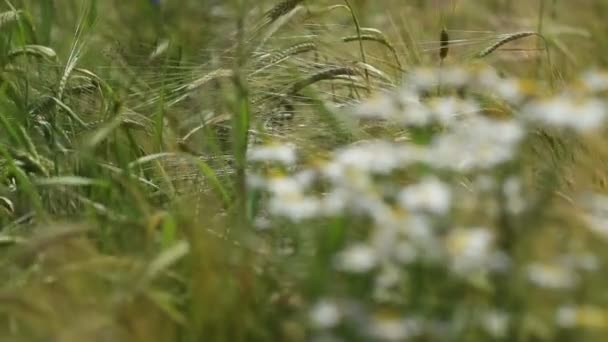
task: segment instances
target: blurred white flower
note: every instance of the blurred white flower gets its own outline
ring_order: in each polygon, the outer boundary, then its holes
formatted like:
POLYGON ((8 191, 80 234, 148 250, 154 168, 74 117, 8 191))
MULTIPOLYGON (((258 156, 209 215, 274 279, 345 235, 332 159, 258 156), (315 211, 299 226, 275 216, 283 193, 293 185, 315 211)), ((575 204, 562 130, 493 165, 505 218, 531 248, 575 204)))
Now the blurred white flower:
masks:
POLYGON ((269 210, 273 215, 285 217, 297 222, 302 220, 317 217, 321 211, 321 203, 316 197, 305 195, 304 191, 308 181, 311 181, 306 177, 275 177, 267 180, 267 188, 270 192, 272 197, 269 202, 269 210))
POLYGON ((486 174, 482 174, 475 178, 475 179, 473 183, 473 188, 477 190, 477 191, 484 192, 488 193, 494 191, 497 184, 496 180, 493 176, 486 174))
POLYGON ((450 232, 446 239, 446 248, 450 256, 450 265, 452 270, 458 274, 464 275, 485 270, 489 265, 490 257, 493 251, 494 234, 490 230, 483 228, 473 228, 471 229, 455 229, 450 232))
POLYGON ((608 239, 608 196, 597 194, 588 194, 582 197, 581 203, 583 204, 585 210, 584 217, 589 225, 589 229, 603 238, 608 239))
POLYGON ((585 216, 585 217, 591 231, 597 234, 604 239, 608 239, 608 217, 597 215, 589 214, 585 216))
POLYGON ((555 318, 557 325, 563 328, 571 328, 576 325, 577 317, 577 311, 575 307, 569 306, 563 306, 557 310, 555 318))
POLYGON ((402 241, 395 244, 394 249, 394 256, 397 261, 404 264, 410 264, 414 262, 419 258, 419 254, 416 247, 411 243, 407 241, 402 241))
POLYGON ((344 250, 337 255, 335 262, 335 267, 340 270, 345 272, 360 273, 367 273, 377 266, 377 256, 374 250, 369 246, 365 244, 354 244, 344 250))
POLYGON ((346 210, 350 200, 349 192, 342 188, 333 188, 327 193, 323 195, 322 202, 322 210, 324 215, 331 216, 338 215, 346 210))
POLYGON ((376 94, 370 98, 356 105, 354 109, 355 116, 362 119, 371 119, 384 120, 398 124, 416 126, 422 126, 426 125, 431 121, 432 117, 430 110, 427 105, 421 103, 418 95, 410 89, 406 88, 402 88, 398 91, 389 93, 382 93, 376 94))
POLYGON ((448 185, 445 184, 436 178, 425 178, 420 183, 408 186, 401 191, 399 195, 399 202, 402 207, 414 211, 420 211, 429 212, 435 214, 443 214, 447 213, 451 205, 451 191, 448 185))
POLYGON ((575 270, 579 270, 591 272, 598 271, 600 267, 600 262, 597 256, 590 253, 583 253, 579 254, 571 254, 563 255, 559 258, 559 262, 564 266, 575 270))
POLYGON ((363 215, 372 218, 377 226, 381 226, 390 219, 393 209, 376 193, 371 192, 369 193, 360 193, 358 197, 351 200, 351 213, 358 216, 363 215))
POLYGON ((490 256, 488 262, 488 267, 491 271, 496 272, 508 272, 512 264, 512 260, 508 254, 504 252, 499 250, 495 250, 490 256))
POLYGON ((375 276, 374 290, 374 294, 373 296, 375 300, 385 302, 395 302, 399 300, 402 295, 395 290, 398 286, 404 274, 400 268, 390 263, 387 263, 381 266, 379 273, 375 276))
POLYGON ((306 196, 300 195, 298 196, 272 197, 269 202, 269 210, 273 215, 287 218, 295 222, 299 222, 303 220, 315 218, 319 216, 321 212, 321 204, 318 199, 311 196, 306 196))
POLYGON ((462 100, 455 97, 442 97, 436 99, 429 104, 432 111, 433 118, 438 122, 445 125, 450 125, 459 117, 475 115, 480 111, 480 107, 476 102, 469 100, 462 100))
POLYGON ((516 150, 525 133, 520 124, 514 121, 503 121, 493 120, 482 117, 472 117, 457 124, 448 132, 438 137, 431 146, 430 154, 427 159, 432 165, 442 168, 464 171, 476 169, 484 169, 496 167, 500 164, 510 160, 515 156, 516 150))
POLYGON ((417 68, 409 73, 408 76, 404 82, 405 86, 414 91, 418 92, 422 92, 427 91, 434 88, 438 86, 440 79, 438 69, 434 68, 417 68))
POLYGON ((286 165, 290 165, 294 164, 297 160, 297 156, 294 144, 284 143, 286 144, 277 144, 262 146, 254 146, 248 150, 248 160, 255 162, 275 162, 282 163, 286 165))
POLYGON ((505 181, 503 187, 503 191, 506 198, 506 206, 508 211, 512 214, 518 214, 522 212, 526 207, 526 202, 523 195, 522 190, 522 185, 520 180, 515 177, 511 177, 505 181))
POLYGON ((401 270, 396 266, 392 264, 387 264, 382 266, 380 272, 375 279, 376 283, 375 286, 383 288, 388 288, 396 286, 399 282, 401 278, 402 274, 401 270))
POLYGON ((325 173, 332 179, 340 180, 345 174, 347 169, 354 169, 370 173, 387 174, 400 167, 407 166, 407 164, 417 160, 419 152, 415 150, 406 148, 400 144, 396 144, 386 141, 374 140, 359 143, 342 149, 336 152, 334 158, 325 168, 325 173))
POLYGON ((314 328, 321 329, 328 329, 332 328, 336 326, 341 322, 342 316, 339 308, 334 302, 330 300, 325 299, 321 300, 314 305, 310 311, 310 320, 314 328))
POLYGON ((472 75, 469 71, 461 67, 446 67, 442 68, 417 68, 409 73, 404 82, 405 88, 419 92, 423 92, 435 89, 440 84, 447 87, 452 87, 456 88, 468 85, 472 75))
POLYGON ((496 83, 493 88, 498 96, 502 99, 512 104, 519 104, 523 100, 524 96, 522 89, 521 82, 516 79, 504 79, 496 83))
POLYGON ((605 72, 597 70, 590 70, 582 75, 581 80, 583 84, 589 91, 594 92, 602 92, 608 90, 608 72, 605 72))
POLYGON ((265 176, 249 172, 247 175, 247 186, 252 189, 264 189, 267 185, 267 179, 265 176))
POLYGON ((478 82, 477 86, 480 91, 486 91, 495 95, 500 99, 507 101, 509 103, 519 105, 524 98, 524 93, 522 89, 522 83, 520 80, 513 78, 501 78, 493 68, 485 68, 479 72, 477 80, 478 82))
POLYGON ((505 337, 508 331, 510 319, 509 315, 505 312, 501 311, 491 311, 489 312, 485 312, 481 320, 482 326, 487 333, 494 338, 499 339, 505 337))
POLYGON ((441 74, 440 75, 442 85, 449 87, 460 87, 468 85, 472 75, 469 71, 461 67, 452 66, 450 67, 442 68, 437 71, 441 74))
POLYGON ((253 223, 254 227, 259 230, 266 230, 271 228, 272 226, 272 222, 268 217, 262 216, 258 216, 260 217, 256 217, 253 223))
POLYGON ((420 101, 419 96, 412 92, 410 89, 403 88, 397 92, 399 99, 401 110, 393 120, 398 123, 403 125, 419 127, 428 125, 432 119, 432 115, 428 106, 420 101))
POLYGON ((575 99, 565 94, 536 102, 530 104, 524 108, 523 113, 526 119, 553 127, 562 128, 568 128, 583 133, 591 130, 598 129, 603 125, 607 115, 606 104, 602 101, 593 98, 575 99))
POLYGON ((266 185, 268 189, 272 194, 276 196, 293 197, 299 197, 303 193, 304 189, 303 185, 294 178, 292 177, 272 177, 266 181, 266 185))
POLYGON ((399 262, 406 264, 420 260, 435 262, 441 260, 444 251, 441 239, 434 231, 428 217, 421 215, 409 215, 404 219, 399 222, 399 233, 402 235, 394 246, 393 253, 394 258, 399 262))
POLYGON ((428 218, 423 215, 407 215, 406 217, 398 222, 400 228, 400 232, 404 234, 408 239, 414 242, 422 242, 435 236, 428 218))
POLYGON ((557 310, 555 318, 557 325, 563 328, 573 328, 577 327, 582 328, 598 328, 605 329, 608 325, 608 312, 601 308, 592 306, 581 306, 577 307, 573 306, 563 306, 557 310))
POLYGON ((388 119, 394 116, 399 110, 398 104, 392 93, 377 93, 356 106, 354 113, 357 117, 364 119, 388 119))
POLYGON ((380 341, 402 341, 419 335, 422 331, 422 325, 419 320, 411 319, 404 319, 396 317, 373 317, 370 328, 370 334, 376 339, 380 341))
POLYGON ((560 290, 565 290, 574 288, 578 283, 579 279, 576 273, 569 269, 555 265, 537 263, 533 263, 527 267, 528 279, 534 284, 540 287, 549 289, 560 290))
POLYGON ((498 73, 494 68, 484 67, 477 70, 476 75, 476 79, 475 79, 478 84, 476 86, 482 89, 491 89, 495 84, 499 83, 503 80, 498 73))

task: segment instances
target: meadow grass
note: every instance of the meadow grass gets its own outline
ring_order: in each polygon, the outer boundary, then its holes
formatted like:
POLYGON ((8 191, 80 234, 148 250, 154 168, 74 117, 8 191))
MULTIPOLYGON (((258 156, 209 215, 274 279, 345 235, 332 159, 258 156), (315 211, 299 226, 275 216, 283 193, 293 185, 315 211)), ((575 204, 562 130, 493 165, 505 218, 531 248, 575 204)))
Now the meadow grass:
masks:
POLYGON ((429 341, 602 341, 608 338, 607 258, 608 220, 608 151, 605 137, 608 108, 607 5, 604 0, 558 1, 491 0, 414 1, 392 0, 217 1, 7 0, 0 5, 0 270, 0 341, 429 341))

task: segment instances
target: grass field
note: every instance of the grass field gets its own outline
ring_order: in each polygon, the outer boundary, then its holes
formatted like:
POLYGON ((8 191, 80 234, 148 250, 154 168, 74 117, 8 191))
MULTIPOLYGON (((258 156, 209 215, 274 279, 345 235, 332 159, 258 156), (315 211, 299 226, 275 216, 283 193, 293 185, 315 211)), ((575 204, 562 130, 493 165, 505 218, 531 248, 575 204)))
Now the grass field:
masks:
POLYGON ((130 0, 4 0, 0 6, 0 286, 0 341, 110 342, 203 341, 605 341, 608 337, 608 129, 608 25, 606 0, 429 0, 130 0))

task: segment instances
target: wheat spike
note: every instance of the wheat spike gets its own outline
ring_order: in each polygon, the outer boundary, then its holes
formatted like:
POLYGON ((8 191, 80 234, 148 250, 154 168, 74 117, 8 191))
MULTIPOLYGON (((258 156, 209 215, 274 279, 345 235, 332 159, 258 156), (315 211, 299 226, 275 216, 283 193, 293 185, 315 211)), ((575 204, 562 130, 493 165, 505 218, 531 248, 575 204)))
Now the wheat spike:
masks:
POLYGON ((317 50, 317 45, 312 42, 305 42, 303 43, 299 43, 291 46, 283 50, 277 52, 269 56, 269 63, 274 64, 278 63, 292 56, 293 56, 311 51, 317 50))
POLYGON ((446 29, 445 28, 441 30, 440 37, 440 49, 439 54, 442 61, 448 56, 449 50, 449 44, 450 40, 449 39, 449 35, 446 29))
POLYGON ((532 36, 538 36, 542 38, 542 36, 536 32, 528 31, 523 32, 519 32, 510 34, 505 36, 500 40, 484 49, 475 56, 478 58, 482 58, 487 56, 498 49, 502 46, 516 40, 532 36))
POLYGON ((353 76, 357 75, 356 69, 349 67, 331 67, 333 68, 326 69, 314 74, 313 74, 306 78, 296 82, 293 84, 288 92, 291 96, 296 94, 303 89, 315 83, 325 80, 333 79, 339 76, 353 76))
POLYGON ((282 16, 288 13, 292 10, 304 0, 285 0, 275 5, 272 9, 268 11, 266 15, 271 22, 275 21, 282 16))
POLYGON ((356 35, 344 37, 343 36, 342 41, 346 43, 356 41, 371 41, 376 42, 384 46, 390 50, 400 70, 402 66, 395 47, 383 34, 375 32, 371 34, 369 33, 363 34, 360 36, 356 35))
POLYGON ((12 11, 8 11, 0 13, 0 28, 2 28, 5 26, 15 22, 18 20, 22 12, 19 10, 10 10, 12 11))

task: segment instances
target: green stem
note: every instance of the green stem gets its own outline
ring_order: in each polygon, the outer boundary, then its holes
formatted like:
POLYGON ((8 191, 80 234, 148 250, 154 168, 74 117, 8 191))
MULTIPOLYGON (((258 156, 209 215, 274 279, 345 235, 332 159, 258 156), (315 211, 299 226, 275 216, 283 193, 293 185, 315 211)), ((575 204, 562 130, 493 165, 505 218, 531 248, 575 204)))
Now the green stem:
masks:
POLYGON ((232 121, 233 139, 233 154, 236 169, 234 182, 235 188, 235 217, 236 219, 235 226, 241 228, 246 228, 248 225, 247 205, 248 191, 246 182, 247 152, 249 136, 250 117, 249 96, 245 78, 243 74, 247 56, 245 42, 245 25, 246 1, 242 0, 238 0, 237 3, 239 15, 237 21, 237 50, 236 63, 234 67, 233 83, 236 89, 236 98, 232 121))

